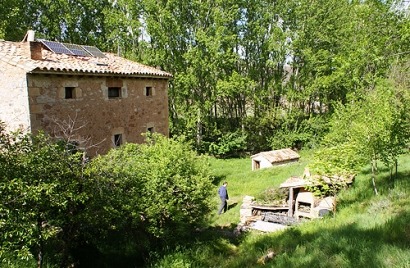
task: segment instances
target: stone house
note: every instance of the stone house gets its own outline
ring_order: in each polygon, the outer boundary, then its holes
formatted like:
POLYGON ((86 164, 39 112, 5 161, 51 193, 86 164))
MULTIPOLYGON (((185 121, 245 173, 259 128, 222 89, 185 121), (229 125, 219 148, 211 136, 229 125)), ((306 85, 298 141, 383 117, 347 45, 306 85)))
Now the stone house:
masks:
POLYGON ((109 149, 117 147, 126 142, 142 143, 145 139, 142 133, 155 132, 168 136, 168 98, 167 94, 169 79, 173 76, 164 71, 122 58, 114 54, 102 52, 95 47, 61 43, 34 39, 34 35, 30 35, 22 42, 0 41, 0 80, 2 84, 0 91, 0 121, 5 122, 8 130, 22 129, 33 133, 42 130, 54 136, 67 139, 78 147, 85 149, 90 156, 106 153, 109 149))
POLYGON ((252 164, 252 170, 256 170, 264 168, 267 168, 279 165, 288 164, 286 163, 296 162, 300 159, 300 155, 296 152, 289 148, 285 148, 285 149, 276 150, 264 152, 261 152, 257 154, 251 156, 252 164))

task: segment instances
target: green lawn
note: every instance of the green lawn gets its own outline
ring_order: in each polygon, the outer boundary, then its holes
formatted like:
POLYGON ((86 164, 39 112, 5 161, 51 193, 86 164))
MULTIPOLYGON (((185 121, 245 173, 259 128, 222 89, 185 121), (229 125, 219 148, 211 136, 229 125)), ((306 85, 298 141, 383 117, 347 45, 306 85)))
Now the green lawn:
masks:
POLYGON ((365 168, 357 177, 352 187, 337 195, 337 210, 335 215, 322 219, 313 220, 275 233, 266 234, 255 231, 249 232, 237 237, 233 235, 232 231, 239 221, 239 209, 244 196, 249 195, 256 197, 267 188, 275 187, 291 176, 300 176, 309 160, 310 151, 301 151, 301 162, 285 166, 255 171, 251 171, 251 159, 211 160, 211 169, 215 179, 215 213, 212 217, 210 227, 205 231, 198 233, 191 243, 180 248, 171 250, 151 266, 156 267, 256 267, 262 266, 269 267, 410 267, 410 199, 408 195, 410 187, 410 156, 404 156, 400 159, 398 177, 391 181, 389 171, 382 167, 377 179, 379 195, 374 194, 370 178, 369 170, 365 168), (216 215, 218 203, 217 189, 224 180, 229 182, 228 189, 230 197, 229 204, 234 206, 227 213, 220 216, 216 215), (269 250, 275 251, 275 257, 263 264, 258 260, 269 250))
POLYGON ((239 211, 243 198, 248 195, 256 198, 265 190, 271 188, 276 188, 287 179, 292 176, 302 176, 305 168, 308 162, 310 151, 303 151, 299 162, 289 164, 285 166, 281 166, 253 171, 251 169, 251 158, 237 159, 210 159, 212 173, 215 178, 216 187, 214 192, 217 193, 217 189, 224 181, 228 181, 228 191, 230 199, 227 204, 231 207, 227 213, 221 216, 215 215, 219 204, 219 199, 217 194, 215 194, 215 213, 212 219, 213 225, 220 226, 229 226, 233 224, 237 224, 239 220, 239 211))

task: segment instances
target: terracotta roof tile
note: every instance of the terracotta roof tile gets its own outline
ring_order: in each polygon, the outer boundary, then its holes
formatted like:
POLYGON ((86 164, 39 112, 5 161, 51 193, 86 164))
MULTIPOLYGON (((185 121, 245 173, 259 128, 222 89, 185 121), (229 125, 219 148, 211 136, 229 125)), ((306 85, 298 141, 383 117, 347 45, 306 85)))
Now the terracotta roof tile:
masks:
POLYGON ((85 57, 54 53, 43 46, 42 53, 42 60, 35 60, 31 59, 29 42, 18 42, 0 41, 0 60, 23 69, 28 73, 46 72, 51 73, 55 72, 92 74, 110 75, 141 76, 172 78, 171 74, 158 69, 129 60, 123 58, 111 53, 103 53, 107 58, 85 57))

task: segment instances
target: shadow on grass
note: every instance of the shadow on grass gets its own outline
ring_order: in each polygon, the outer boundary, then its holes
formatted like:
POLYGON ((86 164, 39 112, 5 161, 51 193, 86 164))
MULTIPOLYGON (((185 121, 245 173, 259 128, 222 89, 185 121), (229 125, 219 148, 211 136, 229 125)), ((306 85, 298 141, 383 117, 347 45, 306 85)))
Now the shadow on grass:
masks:
MULTIPOLYGON (((266 263, 266 267, 386 267, 385 258, 391 259, 393 263, 390 267, 403 267, 395 255, 385 256, 387 250, 394 248, 405 251, 410 248, 410 211, 404 211, 384 224, 370 229, 360 229, 355 222, 335 227, 323 225, 323 228, 316 228, 312 231, 306 231, 303 226, 290 228, 280 233, 257 236, 255 240, 248 241, 247 237, 251 234, 246 232, 239 235, 235 234, 236 224, 232 224, 228 226, 215 226, 193 232, 190 239, 181 241, 175 246, 159 253, 154 262, 169 258, 175 265, 175 258, 184 263, 189 263, 190 267, 228 267, 232 268, 253 267, 258 267, 258 258, 270 248, 277 254, 274 258, 266 263)), ((131 263, 135 264, 136 260, 124 258, 120 261, 119 256, 107 255, 97 263, 81 263, 87 267, 132 267, 131 263)), ((165 267, 167 266, 151 266, 146 262, 142 267, 165 267)), ((168 263, 163 261, 162 265, 168 263)))
POLYGON ((218 185, 222 184, 222 182, 226 180, 226 176, 224 175, 220 175, 222 176, 213 176, 211 177, 211 181, 213 185, 218 185))
MULTIPOLYGON (((406 170, 407 171, 401 171, 399 165, 397 173, 394 170, 390 175, 390 170, 388 167, 382 166, 384 167, 379 168, 377 173, 376 174, 376 183, 380 184, 379 188, 380 187, 387 186, 392 186, 392 182, 393 183, 397 181, 407 180, 407 179, 410 175, 410 171, 406 170)), ((365 175, 369 180, 370 181, 372 177, 372 173, 370 168, 367 168, 362 170, 361 174, 365 175)))
MULTIPOLYGON (((358 193, 352 194, 347 193, 342 193, 338 205, 338 210, 356 203, 362 203, 371 200, 375 195, 372 182, 371 175, 367 176, 361 176, 360 179, 356 179, 352 187, 351 187, 343 191, 352 191, 358 193)), ((396 176, 390 177, 390 174, 383 173, 379 173, 375 180, 377 191, 378 189, 379 194, 384 194, 388 193, 397 187, 404 187, 401 185, 410 185, 408 179, 410 176, 410 171, 399 171, 396 176)))
POLYGON ((234 245, 238 245, 246 238, 247 234, 243 233, 239 235, 235 233, 237 225, 232 223, 230 225, 220 226, 214 226, 208 227, 195 233, 195 243, 200 242, 201 244, 204 243, 216 244, 221 241, 225 240, 234 245))
POLYGON ((236 235, 234 231, 237 225, 232 224, 228 226, 215 226, 200 230, 192 234, 192 239, 189 241, 182 241, 175 247, 171 248, 167 251, 161 253, 159 257, 152 260, 155 263, 148 263, 146 267, 224 267, 221 266, 225 259, 235 255, 237 248, 247 236, 247 234, 241 235, 236 235), (186 264, 185 266, 181 266, 181 264, 186 264), (178 265, 174 266, 176 262, 178 265))
POLYGON ((235 203, 229 204, 227 210, 229 210, 235 208, 238 204, 236 201, 235 203))
POLYGON ((257 262, 256 254, 271 249, 276 253, 276 257, 269 262, 269 267, 402 267, 404 263, 397 259, 394 255, 386 256, 386 250, 391 250, 392 247, 404 251, 408 250, 410 245, 410 227, 408 223, 410 220, 410 211, 399 214, 386 224, 369 229, 361 229, 354 223, 347 224, 335 229, 329 228, 316 229, 318 231, 302 233, 298 228, 290 228, 278 235, 270 236, 272 235, 263 236, 255 242, 248 245, 249 251, 256 253, 240 259, 233 260, 225 267, 250 267, 257 266, 257 262), (385 260, 389 259, 390 264, 385 260))

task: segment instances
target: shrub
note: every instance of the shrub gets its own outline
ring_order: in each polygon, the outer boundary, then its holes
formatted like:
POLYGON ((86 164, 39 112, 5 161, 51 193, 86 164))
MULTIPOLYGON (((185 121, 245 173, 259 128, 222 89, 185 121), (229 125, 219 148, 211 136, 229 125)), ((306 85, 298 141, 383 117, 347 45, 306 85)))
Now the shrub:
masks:
POLYGON ((326 120, 321 117, 310 117, 307 119, 303 119, 299 123, 297 119, 287 119, 288 121, 283 122, 281 126, 275 131, 273 136, 269 138, 269 142, 272 149, 290 148, 296 148, 300 150, 303 147, 310 148, 317 148, 319 145, 321 140, 327 131, 327 127, 326 120))
POLYGON ((283 202, 285 202, 288 194, 288 188, 268 188, 256 197, 258 203, 261 204, 278 205, 283 205, 283 202))
MULTIPOLYGON (((101 233, 108 229, 108 233, 116 231, 117 235, 122 235, 140 251, 148 250, 151 246, 174 243, 189 236, 191 231, 205 223, 212 204, 210 201, 212 185, 207 169, 207 162, 190 149, 189 145, 182 140, 168 139, 159 135, 154 135, 147 138, 147 144, 126 144, 120 148, 111 150, 107 155, 101 156, 92 161, 90 170, 99 186, 92 203, 93 211, 98 217, 99 224, 98 228, 102 228, 101 233)), ((111 245, 115 248, 121 245, 111 245)))
POLYGON ((229 133, 225 134, 218 138, 216 142, 211 142, 209 145, 209 153, 215 156, 222 157, 234 156, 238 156, 242 152, 246 150, 246 141, 247 137, 240 132, 238 130, 237 132, 229 133))
POLYGON ((8 258, 10 251, 16 257, 28 260, 37 255, 40 266, 44 258, 49 258, 51 263, 60 263, 63 267, 70 264, 70 250, 77 245, 79 236, 79 215, 83 213, 84 205, 88 199, 88 195, 83 190, 87 179, 83 172, 84 164, 81 153, 72 153, 67 151, 64 143, 56 143, 43 133, 36 135, 24 134, 19 132, 10 134, 5 131, 4 125, 0 123, 0 233, 4 239, 0 239, 0 256, 8 258), (58 247, 53 247, 49 245, 58 245, 58 247))

